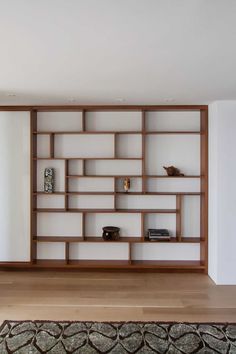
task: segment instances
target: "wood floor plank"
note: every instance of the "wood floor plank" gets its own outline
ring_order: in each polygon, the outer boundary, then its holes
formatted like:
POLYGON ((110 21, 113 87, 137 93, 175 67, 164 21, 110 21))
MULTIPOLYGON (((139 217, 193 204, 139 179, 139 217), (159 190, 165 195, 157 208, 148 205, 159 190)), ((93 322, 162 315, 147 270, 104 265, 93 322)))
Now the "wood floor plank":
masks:
POLYGON ((0 322, 7 319, 18 320, 36 319, 41 320, 79 320, 102 321, 199 321, 207 322, 220 321, 236 322, 236 286, 216 286, 209 277, 203 274, 175 273, 155 273, 89 272, 64 272, 28 271, 24 272, 0 271, 0 322))

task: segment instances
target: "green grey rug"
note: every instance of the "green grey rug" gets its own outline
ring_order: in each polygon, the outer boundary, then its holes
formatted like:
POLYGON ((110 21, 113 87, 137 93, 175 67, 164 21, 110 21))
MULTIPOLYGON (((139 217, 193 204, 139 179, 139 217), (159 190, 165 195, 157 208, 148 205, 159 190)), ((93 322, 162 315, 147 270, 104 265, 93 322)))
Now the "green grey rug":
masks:
POLYGON ((145 354, 160 353, 162 354, 217 353, 231 354, 236 353, 236 324, 173 323, 145 322, 69 322, 31 321, 5 321, 0 328, 0 354, 36 354, 40 353, 61 354, 67 353, 80 354, 93 354, 97 353, 110 354, 132 354, 136 353, 145 354))

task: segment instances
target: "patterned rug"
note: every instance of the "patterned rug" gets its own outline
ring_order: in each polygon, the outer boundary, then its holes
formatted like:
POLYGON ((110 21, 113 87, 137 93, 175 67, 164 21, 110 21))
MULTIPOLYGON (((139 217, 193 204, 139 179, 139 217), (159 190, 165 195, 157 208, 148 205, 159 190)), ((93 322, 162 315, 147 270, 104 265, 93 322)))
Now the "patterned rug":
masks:
POLYGON ((62 354, 66 353, 81 354, 93 354, 97 353, 110 354, 129 354, 138 353, 142 354, 163 353, 172 354, 207 353, 205 354, 218 353, 231 354, 236 353, 236 324, 163 323, 155 322, 63 322, 38 321, 5 321, 0 328, 0 353, 29 354, 47 353, 54 354, 62 354))

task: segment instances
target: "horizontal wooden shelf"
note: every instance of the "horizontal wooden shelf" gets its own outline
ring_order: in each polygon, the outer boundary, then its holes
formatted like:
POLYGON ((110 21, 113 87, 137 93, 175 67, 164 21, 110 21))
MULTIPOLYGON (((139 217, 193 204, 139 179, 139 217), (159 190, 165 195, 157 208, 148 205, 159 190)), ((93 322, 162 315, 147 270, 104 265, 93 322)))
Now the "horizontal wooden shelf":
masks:
POLYGON ((171 179, 175 178, 179 179, 184 178, 200 178, 205 176, 195 175, 176 176, 158 175, 131 175, 127 174, 125 175, 68 175, 65 177, 70 178, 91 178, 95 177, 102 178, 123 178, 127 177, 132 178, 166 178, 171 179))
POLYGON ((128 260, 69 260, 68 263, 64 260, 46 260, 37 260, 33 265, 33 267, 37 268, 51 268, 49 267, 58 268, 97 268, 95 269, 104 268, 110 268, 139 269, 145 269, 149 268, 158 269, 195 270, 203 271, 206 267, 199 261, 174 261, 168 260, 164 261, 152 260, 132 260, 131 262, 128 260))
POLYGON ((132 265, 133 267, 150 268, 155 267, 159 268, 178 269, 200 269, 204 270, 205 268, 204 264, 203 264, 199 261, 193 261, 191 260, 187 261, 179 260, 181 261, 165 260, 134 260, 132 261, 132 265))
POLYGON ((128 176, 130 178, 142 178, 142 176, 140 175, 67 175, 66 178, 124 178, 128 176))
POLYGON ((154 195, 161 195, 166 196, 173 195, 200 195, 203 193, 199 192, 116 192, 116 194, 121 195, 154 195))
POLYGON ((153 195, 161 195, 165 196, 174 195, 172 196, 179 195, 200 195, 204 193, 202 192, 153 192, 110 192, 104 191, 98 192, 88 191, 78 192, 74 191, 68 192, 60 192, 46 193, 42 191, 37 191, 39 192, 34 192, 33 195, 43 195, 47 196, 60 195, 87 195, 115 195, 115 194, 119 195, 123 195, 127 196, 131 195, 148 195, 146 196, 153 195))
POLYGON ((120 239, 115 241, 106 241, 101 237, 97 236, 88 236, 84 237, 80 236, 79 237, 75 236, 76 237, 70 236, 72 237, 64 236, 36 236, 38 237, 34 237, 34 241, 37 242, 66 242, 73 243, 71 242, 97 243, 103 242, 108 243, 121 243, 119 242, 126 243, 137 243, 142 242, 142 241, 141 237, 120 237, 120 239))
POLYGON ((71 196, 76 195, 95 195, 93 196, 100 195, 115 195, 115 193, 113 192, 91 192, 87 191, 89 192, 55 192, 51 193, 39 192, 32 193, 35 195, 43 195, 47 196, 60 195, 67 195, 71 196))
POLYGON ((34 131, 33 134, 42 135, 49 135, 53 134, 58 135, 99 135, 99 134, 103 135, 108 134, 106 135, 125 134, 140 134, 138 135, 145 134, 150 135, 173 134, 182 134, 180 135, 187 134, 185 135, 192 134, 202 134, 205 132, 197 131, 147 131, 143 130, 129 131, 89 131, 83 130, 85 131, 34 131))
POLYGON ((199 243, 204 240, 202 240, 198 237, 183 237, 179 240, 175 237, 171 237, 169 241, 166 240, 162 241, 150 241, 141 237, 123 237, 121 236, 118 240, 106 241, 101 237, 97 236, 88 236, 84 237, 80 236, 34 236, 33 241, 36 242, 60 242, 71 243, 75 242, 80 243, 80 242, 87 243, 98 243, 102 242, 109 243, 199 243))
POLYGON ((44 135, 48 135, 52 134, 59 135, 90 135, 88 134, 95 135, 99 134, 103 135, 106 134, 110 135, 121 134, 142 134, 142 131, 136 130, 138 131, 87 131, 83 130, 85 131, 34 131, 33 134, 44 135))
POLYGON ((84 240, 82 236, 34 236, 33 239, 34 242, 70 242, 68 243, 77 242, 83 242, 84 240))
POLYGON ((1 105, 0 110, 5 111, 30 111, 32 110, 40 112, 85 112, 95 112, 93 111, 102 112, 109 112, 120 111, 124 112, 133 111, 141 113, 147 111, 147 112, 151 111, 200 111, 204 110, 206 113, 208 110, 208 105, 147 105, 120 105, 122 104, 114 105, 70 105, 15 105, 14 106, 10 105, 1 105))
POLYGON ((192 175, 176 176, 160 175, 147 175, 143 177, 146 178, 166 178, 171 179, 175 178, 179 179, 184 178, 200 178, 204 176, 196 175, 192 175))
POLYGON ((66 157, 68 158, 57 157, 51 158, 53 157, 34 157, 33 160, 64 160, 62 161, 71 160, 142 160, 142 158, 132 157, 123 157, 119 158, 109 157, 89 157, 66 157))
POLYGON ((92 209, 68 208, 69 209, 61 208, 40 208, 32 210, 37 213, 47 212, 58 213, 64 212, 65 213, 71 213, 75 212, 80 213, 128 213, 139 213, 143 214, 156 213, 161 213, 159 214, 166 213, 177 213, 177 209, 92 209))
POLYGON ((179 134, 183 135, 186 134, 186 135, 193 134, 197 134, 197 135, 201 134, 201 131, 145 131, 144 134, 151 135, 169 135, 174 134, 172 135, 179 134))
POLYGON ((150 241, 146 239, 143 241, 146 243, 199 243, 203 241, 204 240, 199 237, 182 237, 179 239, 178 239, 175 237, 171 237, 169 241, 168 240, 164 240, 150 241))

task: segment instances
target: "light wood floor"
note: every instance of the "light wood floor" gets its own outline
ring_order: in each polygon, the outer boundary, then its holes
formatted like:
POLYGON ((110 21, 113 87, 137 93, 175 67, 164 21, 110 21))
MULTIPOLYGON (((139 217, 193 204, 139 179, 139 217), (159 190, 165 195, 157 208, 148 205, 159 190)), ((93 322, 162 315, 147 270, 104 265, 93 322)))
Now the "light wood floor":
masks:
POLYGON ((109 321, 134 320, 169 321, 236 321, 236 286, 216 286, 207 275, 199 274, 135 273, 89 272, 11 272, 0 272, 0 322, 6 319, 21 320, 31 319, 52 320, 84 320, 109 321))

